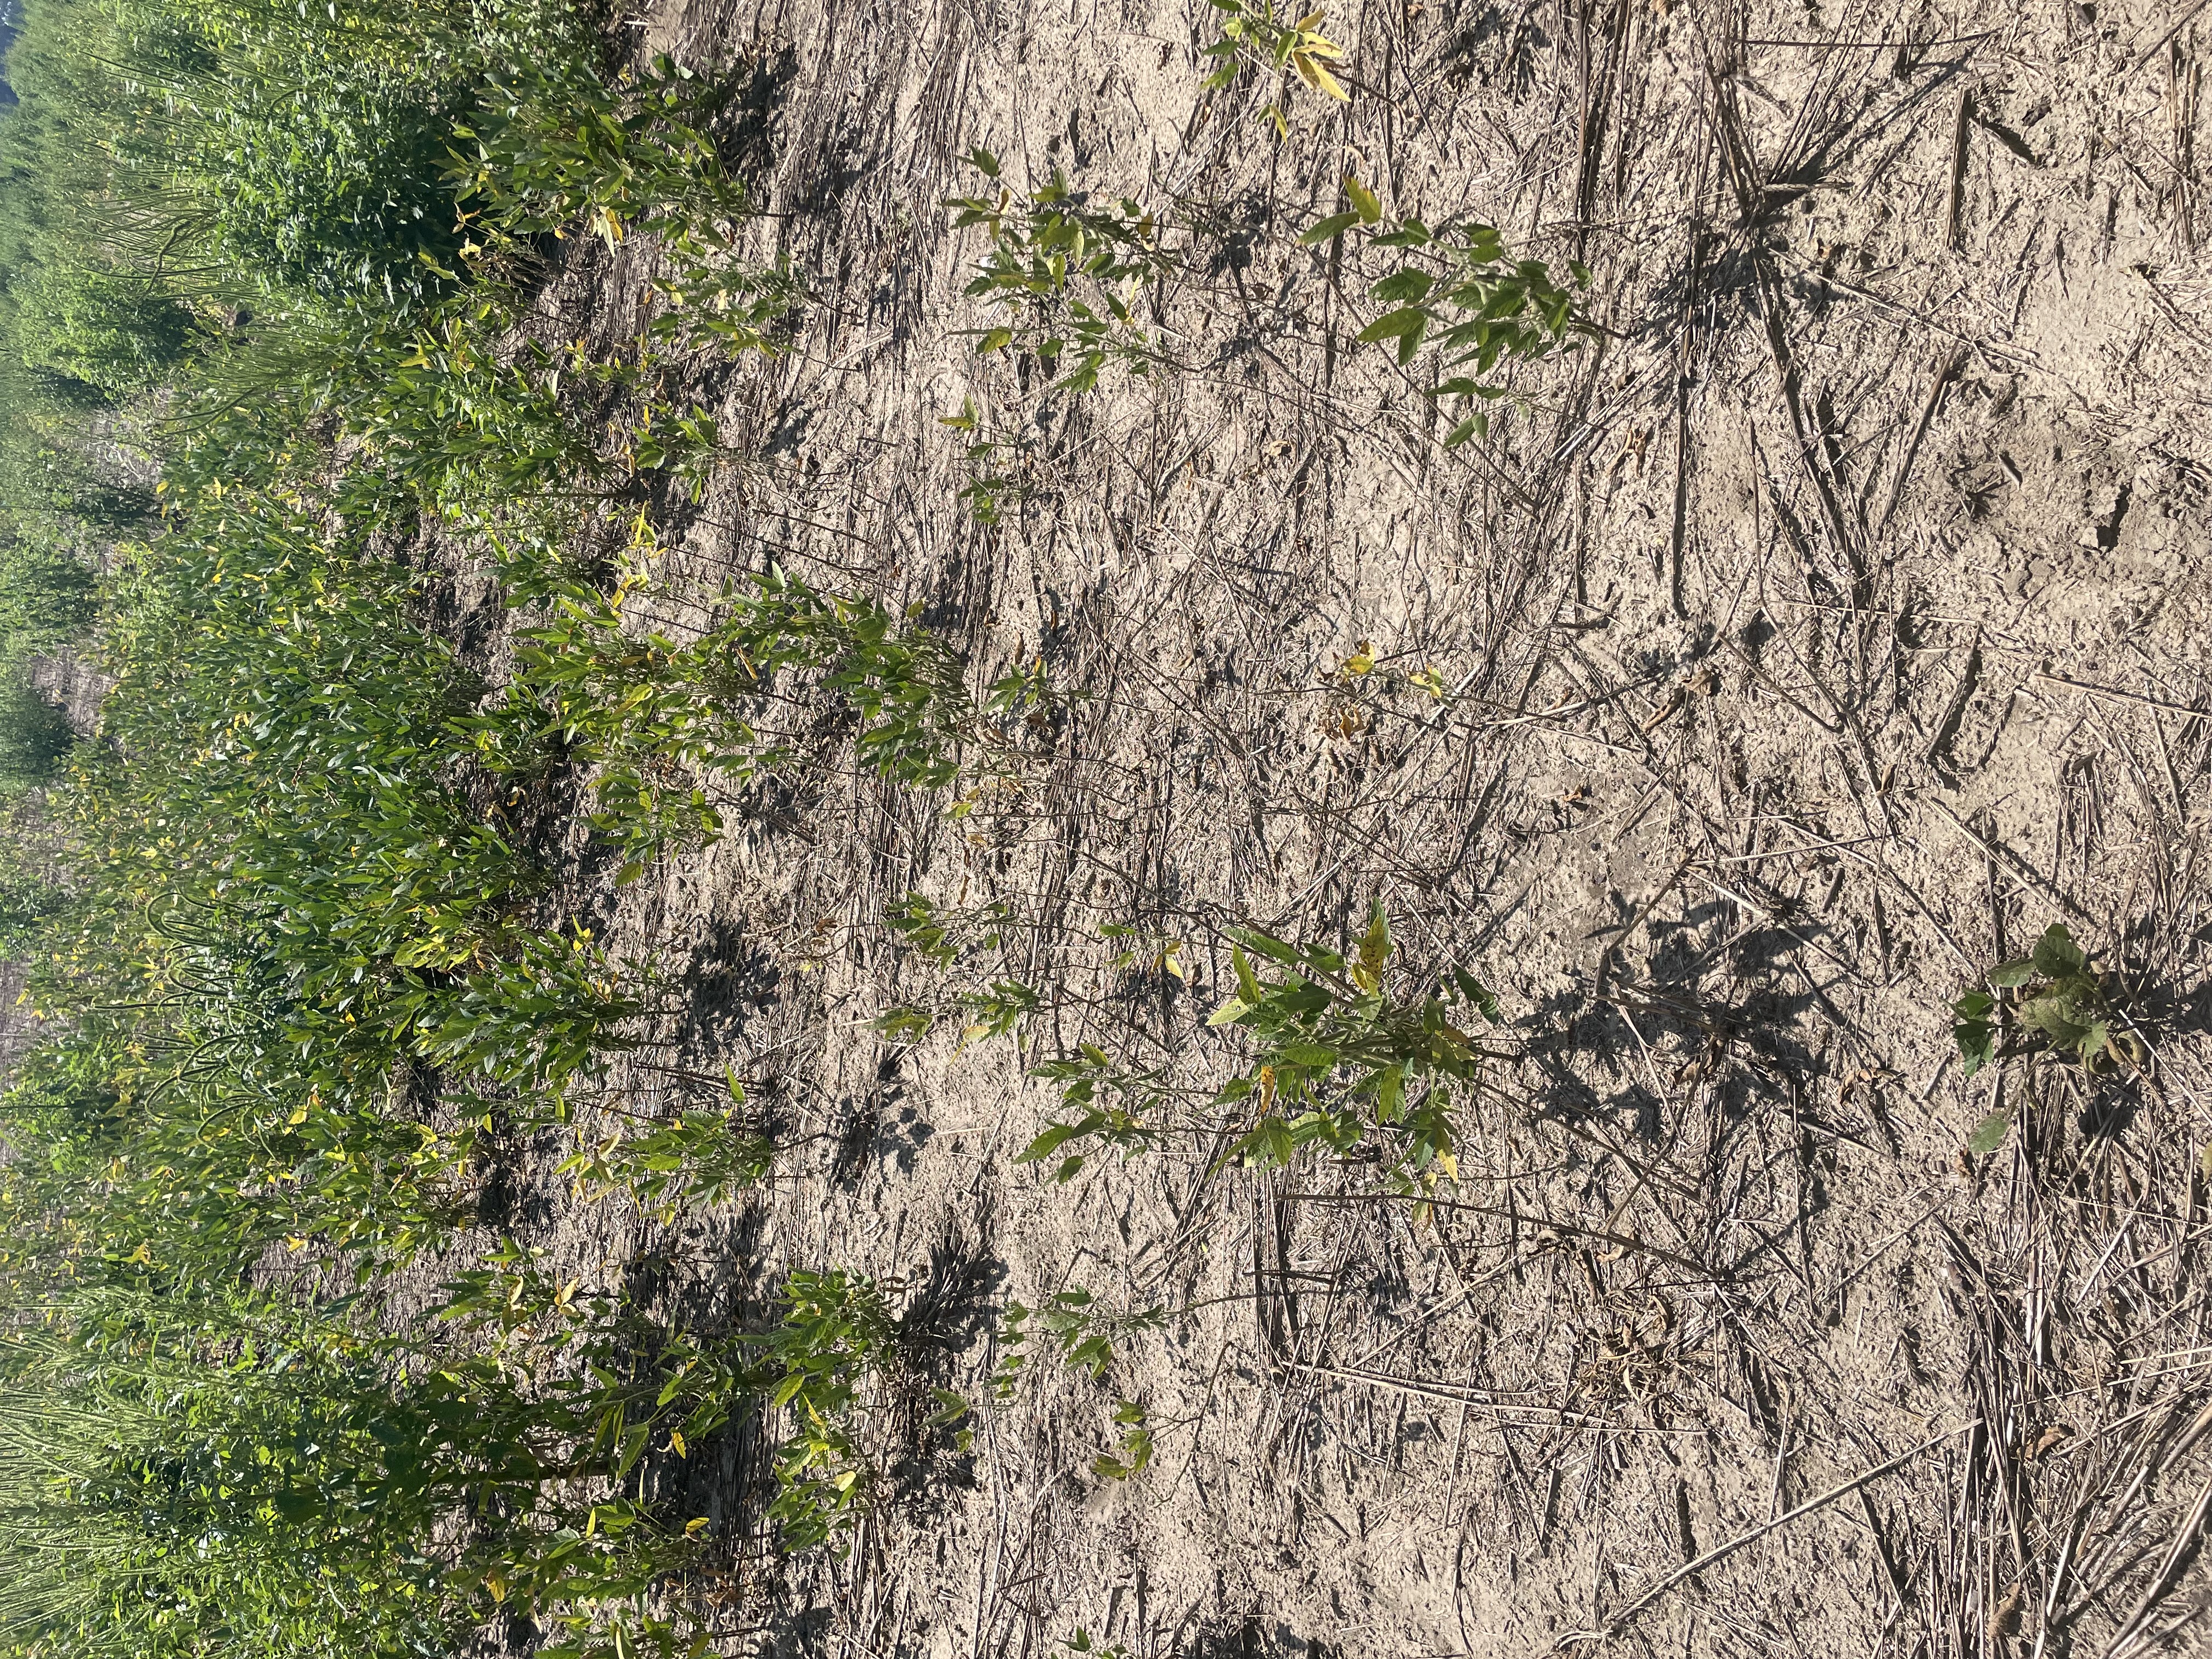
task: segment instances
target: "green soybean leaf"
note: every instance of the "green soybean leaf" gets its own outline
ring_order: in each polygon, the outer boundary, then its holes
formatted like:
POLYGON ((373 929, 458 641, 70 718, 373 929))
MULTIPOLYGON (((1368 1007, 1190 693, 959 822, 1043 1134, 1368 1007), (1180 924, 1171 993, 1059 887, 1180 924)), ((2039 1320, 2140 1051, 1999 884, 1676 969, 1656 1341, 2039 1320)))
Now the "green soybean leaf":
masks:
POLYGON ((1953 1035, 1960 1056, 1962 1074, 1970 1078, 1994 1060, 1994 1031, 1986 1022, 1967 1021, 1954 1026, 1953 1035))
POLYGON ((2069 932, 2063 923, 2054 923, 2039 940, 2033 954, 2034 968, 2049 976, 2055 977, 2081 971, 2087 965, 2086 955, 2072 939, 2069 932))
POLYGON ((1340 235, 1344 231, 1360 222, 1360 216, 1355 212, 1345 212, 1330 216, 1316 222, 1297 238, 1300 246, 1313 246, 1340 235))

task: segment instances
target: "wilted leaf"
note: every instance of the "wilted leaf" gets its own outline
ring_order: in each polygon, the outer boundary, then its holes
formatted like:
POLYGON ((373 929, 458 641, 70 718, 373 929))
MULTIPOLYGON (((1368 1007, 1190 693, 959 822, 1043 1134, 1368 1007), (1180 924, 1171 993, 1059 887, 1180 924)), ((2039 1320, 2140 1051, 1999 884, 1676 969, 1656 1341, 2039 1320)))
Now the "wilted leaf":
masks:
POLYGON ((1379 987, 1383 969, 1393 948, 1386 914, 1378 902, 1371 905, 1369 926, 1360 943, 1356 961, 1350 973, 1352 979, 1362 989, 1372 992, 1379 987))

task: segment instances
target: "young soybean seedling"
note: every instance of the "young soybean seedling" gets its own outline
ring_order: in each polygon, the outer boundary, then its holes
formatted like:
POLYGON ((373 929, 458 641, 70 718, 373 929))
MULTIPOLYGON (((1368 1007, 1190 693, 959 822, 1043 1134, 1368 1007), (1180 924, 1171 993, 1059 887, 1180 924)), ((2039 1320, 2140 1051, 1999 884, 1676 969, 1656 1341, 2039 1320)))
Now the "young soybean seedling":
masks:
POLYGON ((1486 404, 1505 396, 1508 388, 1488 379, 1501 363, 1537 361, 1578 343, 1569 337, 1594 331, 1576 311, 1575 291, 1588 289, 1591 273, 1577 263, 1569 266, 1573 289, 1562 286, 1542 260, 1510 258, 1495 228, 1471 221, 1446 220, 1431 228, 1418 216, 1387 220, 1378 198, 1349 172, 1341 181, 1350 209, 1322 219, 1300 235, 1300 244, 1311 246, 1351 233, 1360 238, 1353 255, 1387 250, 1397 268, 1369 284, 1369 298, 1386 309, 1357 335, 1362 343, 1394 345, 1400 366, 1411 367, 1426 347, 1431 398, 1459 398, 1465 410, 1443 440, 1449 448, 1489 432, 1486 404))
POLYGON ((1003 181, 1000 160, 979 147, 966 160, 988 181, 988 194, 945 199, 943 205, 955 210, 955 228, 982 226, 991 243, 964 294, 999 308, 1006 321, 976 332, 978 354, 987 356, 1014 346, 1034 356, 1054 381, 1053 389, 1079 393, 1095 390, 1101 372, 1109 363, 1138 377, 1172 362, 1163 332, 1148 331, 1139 315, 1145 288, 1174 273, 1180 262, 1162 243, 1159 221, 1130 198, 1112 205, 1096 204, 1055 168, 1048 183, 1024 196, 1003 181))
MULTIPOLYGON (((1239 1028, 1252 1039, 1250 1061, 1212 1094, 1210 1104, 1227 1118, 1206 1128, 1234 1135, 1224 1158, 1279 1167, 1312 1144, 1346 1152, 1374 1131, 1383 1142, 1387 1161, 1411 1188, 1432 1189, 1437 1178, 1456 1178, 1455 1149, 1448 1119, 1455 1089, 1474 1090, 1486 1061, 1509 1057, 1485 1048, 1455 1023, 1456 1004, 1470 1006, 1486 1022, 1498 1018, 1495 996, 1463 969, 1455 969, 1441 988, 1394 996, 1384 981, 1394 945, 1386 915, 1378 903, 1352 957, 1312 944, 1297 945, 1250 928, 1231 930, 1237 991, 1207 1021, 1214 1029, 1239 1028)), ((1033 1074, 1060 1083, 1064 1104, 1079 1109, 1074 1120, 1048 1125, 1017 1161, 1041 1162, 1073 1143, 1097 1138, 1131 1156, 1159 1139, 1164 1115, 1191 1092, 1170 1085, 1160 1072, 1123 1068, 1093 1044, 1036 1069, 1033 1074)), ((1070 1180, 1085 1162, 1079 1152, 1058 1163, 1056 1178, 1070 1180)))
MULTIPOLYGON (((2065 1055, 2092 1073, 2115 1069, 2120 1064, 2141 1071, 2148 1057, 2142 1043, 2130 1030, 2112 1030, 2115 1012, 2101 977, 2063 923, 2054 923, 2040 936, 2030 956, 1998 964, 1986 975, 1990 990, 1970 989, 1952 1005, 1954 1039, 1960 1055, 1962 1073, 1969 1078, 1996 1060, 2043 1050, 2065 1055)), ((2011 1123, 2007 1115, 1994 1112, 1978 1126, 1967 1142, 1969 1152, 1985 1155, 2001 1145, 2011 1123)))

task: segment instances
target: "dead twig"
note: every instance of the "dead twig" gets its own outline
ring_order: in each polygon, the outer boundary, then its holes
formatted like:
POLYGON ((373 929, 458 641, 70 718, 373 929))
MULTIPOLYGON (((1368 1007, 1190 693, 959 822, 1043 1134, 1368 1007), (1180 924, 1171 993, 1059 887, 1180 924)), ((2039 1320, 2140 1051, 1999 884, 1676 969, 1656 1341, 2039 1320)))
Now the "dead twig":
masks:
POLYGON ((2159 1602, 2172 1592, 2197 1553, 2209 1514, 2212 1514, 2212 1479, 2208 1479, 2172 1540, 2156 1575, 2130 1615, 2106 1650, 2105 1659, 2130 1659, 2170 1632, 2170 1626, 2154 1632, 2147 1629, 2159 1602))
POLYGON ((1889 1474, 1931 1449, 1980 1426, 1979 1418, 1935 1436, 1904 1453, 1808 1500, 1784 1514, 1710 1551, 1668 1574, 1633 1600, 1608 1616, 1597 1629, 1570 1633, 1554 1646, 1555 1653, 1605 1640, 1644 1612, 1677 1585, 1773 1532, 1889 1474))
POLYGON ((1875 526, 1877 536, 1886 530, 1897 508, 1920 446, 1939 408, 1946 388, 1963 368, 1968 356, 1968 349, 1961 345, 1954 349, 1938 365, 1934 381, 1901 456, 1875 526))
POLYGON ((2144 695, 2080 681, 2044 668, 2036 672, 2033 678, 2098 696, 2140 705, 2191 720, 2212 720, 2212 711, 2191 708, 2144 695))
POLYGON ((2014 877, 2039 891, 2074 919, 2086 926, 2096 926, 2095 920, 2057 887, 2006 848, 1977 832, 1941 800, 1931 800, 1937 811, 1965 836, 1988 856, 2005 866, 2014 877))
POLYGON ((1963 198, 1967 156, 1967 143, 1973 117, 1972 88, 1961 88, 1955 107, 1954 136, 1945 215, 1945 246, 1955 252, 1960 246, 1963 198))

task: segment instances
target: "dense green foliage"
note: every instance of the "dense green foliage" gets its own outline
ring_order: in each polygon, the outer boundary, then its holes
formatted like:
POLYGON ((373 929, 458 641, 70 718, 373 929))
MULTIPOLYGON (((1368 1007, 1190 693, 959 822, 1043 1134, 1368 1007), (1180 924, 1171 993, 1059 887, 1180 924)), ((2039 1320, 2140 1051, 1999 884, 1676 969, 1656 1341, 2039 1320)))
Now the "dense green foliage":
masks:
MULTIPOLYGON (((646 1499, 644 1464, 684 1449, 785 1373, 744 1348, 696 1343, 546 1275, 475 1221, 485 1132, 584 1133, 611 1056, 650 1040, 659 998, 652 964, 614 960, 562 897, 570 855, 532 834, 530 813, 594 769, 598 828, 635 870, 672 842, 719 830, 703 778, 738 753, 744 776, 796 762, 790 744, 758 738, 748 704, 800 681, 852 706, 879 764, 940 783, 957 768, 933 749, 974 727, 957 659, 888 612, 769 574, 701 644, 629 639, 623 599, 649 582, 647 519, 611 592, 587 544, 658 472, 699 481, 720 453, 711 419, 659 398, 649 355, 599 362, 532 337, 523 319, 548 238, 653 235, 672 258, 659 337, 762 350, 799 285, 734 258, 744 198, 701 131, 717 94, 665 62, 640 78, 607 75, 573 15, 460 5, 350 10, 47 0, 32 9, 10 66, 23 99, 0 123, 0 782, 14 791, 0 926, 28 981, 20 1015, 42 1030, 0 1099, 9 1345, 0 1357, 0 1640, 38 1653, 389 1654, 445 1651, 489 1618, 528 1618, 551 1651, 688 1648, 682 1576, 712 1545, 703 1522, 646 1499), (528 644, 511 678, 489 682, 427 620, 447 576, 392 550, 435 517, 499 577, 528 644), (113 681, 97 739, 85 743, 29 687, 30 660, 75 651, 113 681), (398 1320, 354 1297, 428 1251, 450 1277, 441 1320, 398 1320), (304 1297, 264 1267, 274 1251, 327 1289, 304 1297)), ((732 1113, 692 1109, 584 1144, 570 1170, 659 1205, 708 1198, 765 1172, 775 1149, 732 1113)))

